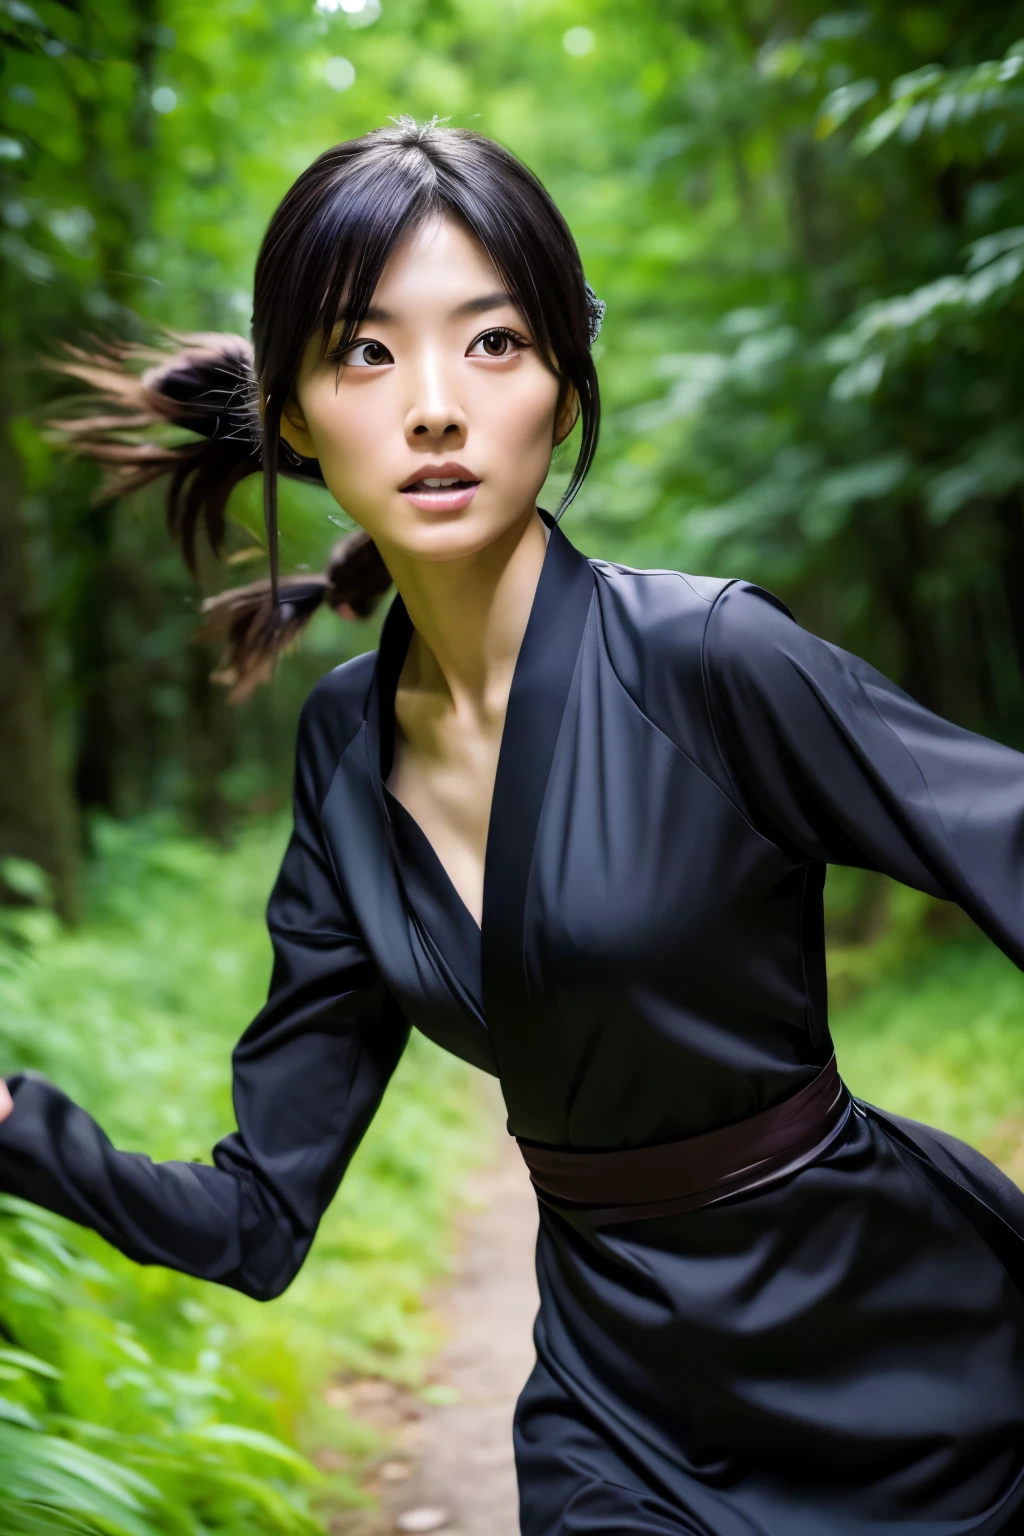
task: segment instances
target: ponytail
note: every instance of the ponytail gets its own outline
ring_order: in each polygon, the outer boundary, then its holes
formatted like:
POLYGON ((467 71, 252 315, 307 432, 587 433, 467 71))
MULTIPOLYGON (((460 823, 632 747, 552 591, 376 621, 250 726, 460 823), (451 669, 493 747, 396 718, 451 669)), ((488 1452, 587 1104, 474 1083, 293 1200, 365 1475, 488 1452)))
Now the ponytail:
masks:
POLYGON ((235 485, 261 468, 259 413, 251 346, 241 336, 200 334, 177 338, 182 350, 168 356, 153 349, 115 343, 99 344, 93 354, 68 345, 65 357, 50 364, 53 370, 87 385, 90 395, 72 401, 73 416, 49 423, 68 452, 97 461, 106 472, 98 498, 108 502, 168 476, 167 517, 169 533, 180 543, 187 568, 196 573, 196 537, 201 523, 213 553, 220 556, 226 532, 225 507, 235 485), (172 425, 200 434, 199 439, 169 447, 144 436, 148 428, 172 425), (151 363, 140 374, 133 365, 151 363))
POLYGON ((323 575, 278 578, 276 602, 272 580, 259 580, 245 587, 230 589, 205 600, 202 607, 207 619, 201 637, 220 640, 225 648, 212 678, 230 688, 229 700, 234 703, 245 699, 257 685, 272 678, 278 656, 292 644, 324 601, 345 619, 368 618, 392 579, 374 543, 365 532, 356 531, 335 544, 323 575))
MULTIPOLYGON (((167 477, 167 527, 192 575, 197 573, 196 540, 201 526, 214 556, 221 557, 226 535, 226 507, 231 493, 243 479, 264 469, 265 484, 278 473, 323 485, 317 460, 303 458, 278 436, 266 455, 252 345, 240 335, 199 333, 171 337, 179 349, 172 352, 119 343, 99 343, 92 353, 68 345, 62 358, 50 361, 50 368, 87 386, 89 395, 70 402, 71 414, 48 424, 66 452, 96 461, 106 472, 97 499, 108 502, 167 477), (151 439, 148 430, 171 425, 198 434, 197 439, 170 446, 151 439)), ((276 485, 267 487, 270 579, 223 592, 202 603, 207 620, 200 634, 224 642, 224 650, 213 678, 231 688, 229 699, 236 703, 273 675, 278 658, 299 636, 322 601, 346 617, 367 618, 392 581, 371 538, 360 530, 336 543, 322 576, 277 577, 276 485)))

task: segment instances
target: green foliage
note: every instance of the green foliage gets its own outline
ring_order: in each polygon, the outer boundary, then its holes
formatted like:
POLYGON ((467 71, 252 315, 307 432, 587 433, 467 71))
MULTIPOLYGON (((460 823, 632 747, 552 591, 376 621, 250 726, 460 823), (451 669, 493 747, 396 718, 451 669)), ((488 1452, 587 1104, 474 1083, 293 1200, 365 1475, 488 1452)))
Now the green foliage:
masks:
MULTIPOLYGON (((679 22, 692 27, 688 67, 668 80, 645 116, 647 174, 635 207, 640 229, 675 224, 677 264, 627 307, 632 336, 608 327, 616 362, 631 350, 630 378, 656 379, 611 416, 604 465, 585 505, 599 542, 645 562, 750 575, 783 593, 802 620, 883 667, 926 703, 985 731, 1019 741, 1024 657, 1020 568, 1024 474, 1018 334, 1022 301, 1024 184, 1021 176, 1024 8, 942 5, 677 7, 679 22), (656 334, 635 321, 657 308, 662 318, 656 334)), ((613 282, 639 270, 639 257, 628 253, 613 282)))
MULTIPOLYGON (((385 1374, 416 1384, 435 1339, 422 1305, 423 1287, 447 1262, 446 1234, 458 1175, 489 1145, 466 1068, 417 1037, 295 1283, 271 1308, 157 1267, 141 1268, 120 1257, 94 1235, 12 1199, 0 1200, 0 1493, 5 1532, 81 1531, 106 1536, 212 1536, 212 1532, 298 1536, 318 1529, 315 1510, 360 1498, 353 1476, 373 1441, 321 1401, 324 1379, 332 1370, 385 1374), (341 1473, 326 1479, 294 1449, 329 1445, 346 1459, 341 1473)), ((94 1114, 116 1143, 161 1157, 202 1156, 231 1125, 229 1050, 262 998, 270 959, 262 912, 285 833, 280 824, 256 824, 228 857, 157 824, 127 828, 108 822, 95 830, 99 856, 89 874, 88 921, 71 936, 32 907, 8 914, 14 927, 0 947, 0 1068, 42 1070, 94 1114)))
MULTIPOLYGON (((381 0, 354 12, 309 0, 0 1, 0 428, 16 446, 21 485, 5 473, 0 498, 14 496, 33 589, 27 615, 46 639, 57 762, 92 836, 85 926, 62 935, 32 848, 2 862, 1 1066, 44 1070, 96 1114, 118 1142, 161 1156, 200 1156, 230 1123, 226 1054, 260 999, 267 957, 261 917, 281 829, 255 824, 224 859, 154 817, 167 809, 223 842, 240 820, 284 802, 298 705, 315 675, 373 641, 373 630, 323 617, 272 688, 233 712, 207 680, 211 659, 189 644, 200 596, 168 545, 155 495, 113 510, 92 505, 93 474, 55 459, 40 427, 59 388, 35 359, 89 333, 150 337, 158 328, 248 330, 254 252, 272 209, 295 175, 325 146, 406 113, 474 126, 506 142, 543 176, 576 232, 589 278, 610 306, 596 352, 607 413, 598 461, 568 524, 587 549, 616 559, 747 576, 780 591, 803 622, 876 662, 929 706, 1024 745, 1024 175, 1024 7, 1019 0, 789 0, 381 0)), ((479 1131, 462 1070, 416 1040, 296 1284, 270 1309, 121 1261, 95 1239, 23 1212, 0 1215, 0 1244, 53 1281, 29 1306, 6 1268, 0 1322, 11 1327, 0 1383, 14 1416, 0 1421, 0 1489, 20 1488, 23 1530, 205 1530, 287 1530, 317 1491, 259 1441, 225 1444, 223 1424, 291 1445, 342 1444, 353 1468, 367 1448, 356 1429, 317 1402, 324 1370, 382 1371, 415 1380, 431 1338, 419 1304, 424 1279, 439 1262, 452 1183, 479 1131), (174 1511, 159 1474, 196 1431, 207 1425, 201 1457, 224 1505, 174 1511), (54 1439, 79 1457, 40 1513, 31 1490, 47 1483, 54 1439), (114 1392, 126 1339, 149 1356, 114 1392), (171 1405, 162 1429, 147 1414, 163 1392, 171 1405), (249 1474, 284 1502, 269 1510, 249 1474)), ((1017 1173, 1020 982, 1006 961, 952 933, 937 947, 927 901, 830 876, 836 1035, 854 1088, 991 1145, 1017 1173)), ((347 520, 323 491, 285 487, 281 550, 288 568, 316 567, 347 520)), ((227 568, 202 559, 202 589, 253 577, 264 569, 258 485, 236 492, 227 568)), ((572 440, 558 455, 541 504, 553 505, 571 465, 572 440)))
MULTIPOLYGON (((1024 702, 1024 453, 1019 348, 1024 242, 1022 5, 812 3, 590 0, 455 0, 369 0, 360 11, 296 0, 266 8, 247 1, 114 0, 102 9, 41 3, 5 11, 12 47, 0 97, 0 200, 5 211, 4 302, 27 510, 80 799, 121 815, 171 803, 220 836, 238 815, 283 797, 294 711, 314 675, 373 637, 327 618, 270 692, 233 714, 204 681, 207 662, 187 646, 197 599, 169 553, 154 497, 105 520, 88 509, 89 475, 54 463, 37 430, 47 385, 25 365, 31 355, 88 330, 248 329, 253 256, 271 210, 297 172, 328 144, 407 113, 473 125, 510 143, 546 180, 577 234, 590 278, 611 303, 597 354, 607 409, 602 452, 570 523, 590 548, 631 561, 739 573, 778 589, 804 621, 876 662, 929 704, 987 732, 1017 741, 1024 702)), ((287 486, 282 510, 283 554, 290 569, 317 566, 345 519, 323 491, 287 486)), ((229 571, 203 570, 207 586, 262 570, 259 488, 251 481, 237 492, 229 571)), ((561 450, 543 500, 555 501, 571 460, 561 450)))
POLYGON ((123 1314, 131 1305, 132 1277, 85 1255, 63 1222, 7 1196, 0 1201, 0 1318, 5 1334, 26 1347, 0 1349, 0 1489, 6 1529, 28 1532, 83 1530, 141 1536, 157 1531, 192 1536, 213 1530, 314 1536, 319 1528, 309 1511, 305 1490, 321 1481, 309 1463, 271 1434, 252 1426, 262 1405, 221 1363, 216 1327, 191 1330, 197 1358, 183 1367, 172 1363, 166 1341, 161 1340, 157 1358, 123 1314))
POLYGON ((887 973, 833 1010, 832 1028, 843 1075, 854 1093, 893 1111, 941 1127, 996 1156, 1020 1181, 1024 1178, 1024 976, 992 946, 973 936, 942 944, 926 943, 900 965, 888 964, 887 973))

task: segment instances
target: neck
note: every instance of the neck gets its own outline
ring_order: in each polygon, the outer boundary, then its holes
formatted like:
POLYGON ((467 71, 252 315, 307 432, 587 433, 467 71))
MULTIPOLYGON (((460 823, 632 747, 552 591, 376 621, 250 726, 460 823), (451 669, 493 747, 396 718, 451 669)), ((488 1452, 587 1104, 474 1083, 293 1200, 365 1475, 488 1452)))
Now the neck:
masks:
POLYGON ((454 704, 483 717, 494 711, 503 713, 518 653, 525 633, 546 550, 548 529, 533 508, 496 540, 471 556, 451 561, 411 560, 398 551, 383 552, 414 629, 402 681, 414 689, 447 693, 454 704))

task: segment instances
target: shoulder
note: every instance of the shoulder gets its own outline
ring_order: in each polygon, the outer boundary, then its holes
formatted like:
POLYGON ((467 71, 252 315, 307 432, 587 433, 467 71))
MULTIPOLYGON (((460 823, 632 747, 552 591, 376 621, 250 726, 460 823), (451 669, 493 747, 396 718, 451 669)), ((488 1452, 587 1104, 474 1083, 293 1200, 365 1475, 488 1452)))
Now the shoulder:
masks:
POLYGON ((793 623, 793 616, 782 599, 762 586, 739 577, 689 573, 671 569, 636 568, 592 558, 602 610, 649 648, 663 647, 677 656, 683 646, 703 643, 712 614, 716 614, 716 629, 727 628, 729 636, 739 641, 744 633, 774 627, 773 613, 793 623))
POLYGON ((790 647, 800 629, 791 611, 775 593, 750 581, 737 580, 722 592, 709 614, 703 644, 705 670, 738 672, 772 665, 772 658, 790 647))
POLYGON ((300 713, 296 745, 297 775, 303 777, 321 800, 325 794, 340 759, 348 746, 358 733, 365 718, 367 700, 378 653, 374 650, 362 654, 338 666, 321 677, 308 694, 300 713))
POLYGON ((664 666, 676 667, 699 658, 704 626, 715 599, 731 579, 696 575, 673 570, 636 568, 603 560, 592 560, 604 641, 620 679, 639 703, 647 690, 652 671, 664 666))
POLYGON ((662 570, 644 570, 602 561, 591 561, 597 581, 604 642, 612 667, 639 707, 670 739, 715 778, 721 777, 720 752, 713 720, 711 696, 725 683, 731 691, 770 686, 771 654, 782 654, 802 632, 784 602, 772 592, 744 578, 662 570))
POLYGON ((802 626, 782 600, 772 592, 750 581, 737 581, 722 593, 709 616, 703 647, 702 667, 712 709, 719 703, 777 708, 805 706, 808 695, 832 692, 837 696, 848 687, 851 676, 869 670, 864 662, 802 626))
POLYGON ((748 580, 737 579, 726 586, 713 605, 708 620, 706 642, 721 650, 740 653, 751 647, 759 647, 765 639, 790 632, 797 626, 793 613, 780 597, 768 589, 748 580))
POLYGON ((593 559, 603 627, 608 641, 635 686, 643 687, 645 675, 667 667, 674 675, 699 679, 705 651, 713 635, 715 648, 740 657, 746 651, 755 652, 780 625, 794 627, 793 616, 781 599, 766 589, 740 577, 697 574, 668 569, 644 569, 593 559))
POLYGON ((690 619, 701 625, 715 601, 736 578, 693 574, 671 569, 633 567, 601 559, 591 559, 590 564, 595 573, 599 597, 603 607, 616 613, 638 633, 657 637, 659 633, 677 634, 680 623, 690 619))
POLYGON ((704 633, 710 611, 736 578, 693 574, 669 569, 641 569, 603 560, 593 560, 602 650, 608 665, 640 711, 685 754, 712 772, 717 755, 705 705, 701 658, 704 633))
POLYGON ((378 652, 374 649, 365 652, 335 667, 322 676, 309 692, 302 709, 302 719, 307 728, 332 730, 344 734, 347 729, 353 735, 365 716, 366 704, 376 664, 378 652))

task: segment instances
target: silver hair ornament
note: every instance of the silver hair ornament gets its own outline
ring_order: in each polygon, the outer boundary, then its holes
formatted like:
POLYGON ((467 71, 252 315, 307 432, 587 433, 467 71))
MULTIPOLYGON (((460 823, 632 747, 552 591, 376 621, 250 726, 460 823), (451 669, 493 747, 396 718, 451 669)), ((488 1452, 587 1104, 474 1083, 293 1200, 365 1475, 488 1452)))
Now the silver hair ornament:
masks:
POLYGON ((593 346, 599 335, 608 303, 598 297, 589 283, 585 282, 588 316, 589 346, 593 346))

